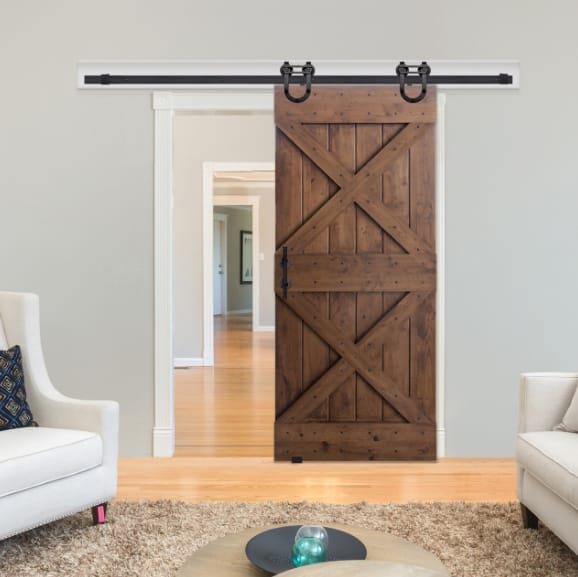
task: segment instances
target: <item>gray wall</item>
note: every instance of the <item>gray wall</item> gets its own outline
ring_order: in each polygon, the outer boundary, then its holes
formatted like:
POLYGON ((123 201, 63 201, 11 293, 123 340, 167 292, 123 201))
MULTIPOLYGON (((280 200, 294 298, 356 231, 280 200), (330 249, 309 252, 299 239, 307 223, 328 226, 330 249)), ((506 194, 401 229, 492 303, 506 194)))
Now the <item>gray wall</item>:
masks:
MULTIPOLYGON (((512 455, 515 428, 518 373, 522 370, 576 370, 576 326, 578 318, 578 271, 576 266, 578 195, 577 149, 578 117, 573 110, 578 78, 571 70, 578 6, 573 0, 528 1, 398 0, 359 0, 352 5, 295 0, 280 20, 280 5, 266 0, 237 3, 223 0, 121 2, 106 0, 94 3, 65 0, 57 3, 10 3, 3 12, 0 45, 3 78, 0 147, 1 246, 4 250, 0 287, 40 293, 42 328, 49 371, 63 392, 80 397, 113 398, 121 402, 121 453, 136 455, 150 454, 153 416, 153 231, 152 208, 153 116, 149 92, 79 92, 75 85, 75 63, 82 59, 289 59, 295 62, 320 59, 520 59, 522 67, 522 89, 518 92, 450 93, 447 103, 447 408, 448 454, 456 456, 512 455), (297 38, 287 30, 305 30, 297 38)), ((191 291, 187 297, 200 303, 200 296, 191 291)))
POLYGON ((176 114, 174 122, 174 226, 173 235, 174 259, 174 358, 201 358, 203 351, 202 313, 203 309, 202 290, 202 277, 198 272, 202 262, 202 208, 203 162, 274 162, 274 127, 272 115, 244 115, 240 114, 222 115, 176 114))

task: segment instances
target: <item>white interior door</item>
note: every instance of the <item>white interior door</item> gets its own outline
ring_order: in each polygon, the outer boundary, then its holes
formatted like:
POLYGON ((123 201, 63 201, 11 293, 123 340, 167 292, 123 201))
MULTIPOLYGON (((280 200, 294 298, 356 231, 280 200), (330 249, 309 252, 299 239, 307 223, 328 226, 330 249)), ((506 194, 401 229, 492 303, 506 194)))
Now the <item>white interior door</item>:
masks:
POLYGON ((226 223, 222 215, 215 215, 214 219, 213 234, 213 302, 214 304, 213 309, 214 315, 224 314, 225 310, 225 268, 226 264, 225 259, 226 249, 224 240, 226 229, 226 223))

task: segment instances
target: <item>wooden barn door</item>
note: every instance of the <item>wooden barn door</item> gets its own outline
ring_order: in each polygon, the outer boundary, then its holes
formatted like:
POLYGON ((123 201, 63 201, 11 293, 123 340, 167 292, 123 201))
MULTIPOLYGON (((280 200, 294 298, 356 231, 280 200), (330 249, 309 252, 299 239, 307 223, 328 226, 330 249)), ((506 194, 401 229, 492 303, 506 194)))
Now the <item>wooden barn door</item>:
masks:
POLYGON ((435 394, 435 299, 436 277, 435 234, 435 141, 436 95, 432 87, 421 103, 407 104, 393 87, 321 87, 316 87, 305 103, 290 103, 279 86, 275 92, 276 152, 276 394, 275 459, 282 460, 298 457, 311 460, 436 459, 435 394))

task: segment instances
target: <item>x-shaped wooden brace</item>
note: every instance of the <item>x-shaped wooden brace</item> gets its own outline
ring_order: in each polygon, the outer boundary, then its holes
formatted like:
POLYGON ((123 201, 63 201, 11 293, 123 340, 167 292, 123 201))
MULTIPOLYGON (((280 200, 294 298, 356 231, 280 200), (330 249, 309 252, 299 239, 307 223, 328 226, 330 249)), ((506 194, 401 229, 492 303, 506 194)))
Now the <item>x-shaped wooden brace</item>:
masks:
POLYGON ((284 302, 329 345, 340 355, 341 359, 330 368, 314 383, 283 413, 277 418, 278 422, 301 422, 346 380, 350 376, 357 372, 384 398, 393 405, 398 412, 410 422, 421 424, 432 424, 431 420, 418 406, 414 400, 404 393, 392 379, 377 367, 376 363, 368 353, 373 348, 380 346, 389 329, 404 322, 432 293, 416 293, 409 293, 392 309, 374 325, 358 343, 354 343, 341 336, 339 328, 330 320, 325 317, 308 297, 299 293, 290 293, 284 302))
POLYGON ((335 156, 303 129, 298 122, 290 119, 277 119, 277 127, 329 177, 341 188, 302 224, 283 244, 292 252, 300 252, 342 212, 354 201, 410 254, 417 254, 435 259, 435 252, 429 244, 414 233, 405 222, 396 216, 382 203, 370 197, 364 189, 371 180, 379 177, 392 166, 395 160, 403 155, 425 132, 428 124, 412 123, 405 127, 356 173, 343 166, 335 156))

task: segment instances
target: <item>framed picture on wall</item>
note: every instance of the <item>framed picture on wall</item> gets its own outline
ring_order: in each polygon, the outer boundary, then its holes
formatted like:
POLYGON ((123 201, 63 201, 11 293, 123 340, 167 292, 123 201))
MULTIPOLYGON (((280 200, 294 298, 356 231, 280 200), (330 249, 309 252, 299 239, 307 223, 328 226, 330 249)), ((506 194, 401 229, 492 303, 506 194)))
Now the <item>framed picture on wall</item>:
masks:
POLYGON ((240 230, 240 284, 252 284, 253 276, 252 249, 252 231, 240 230))

